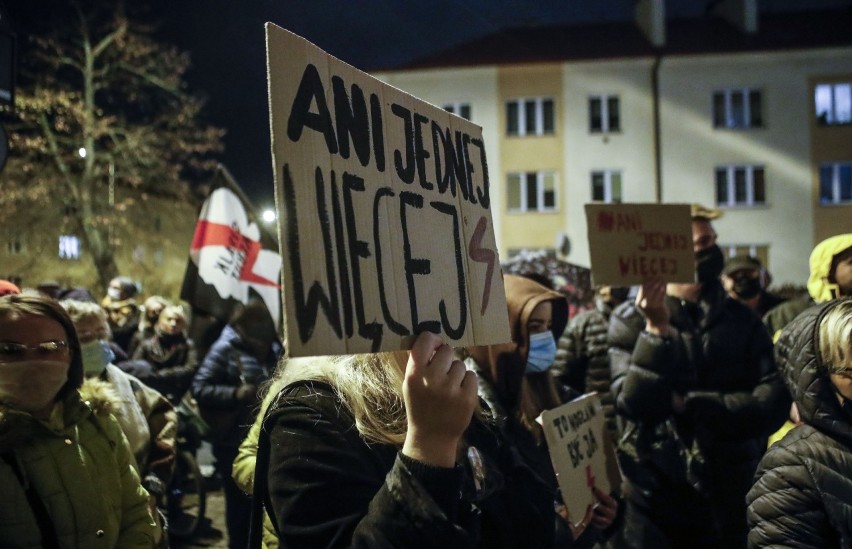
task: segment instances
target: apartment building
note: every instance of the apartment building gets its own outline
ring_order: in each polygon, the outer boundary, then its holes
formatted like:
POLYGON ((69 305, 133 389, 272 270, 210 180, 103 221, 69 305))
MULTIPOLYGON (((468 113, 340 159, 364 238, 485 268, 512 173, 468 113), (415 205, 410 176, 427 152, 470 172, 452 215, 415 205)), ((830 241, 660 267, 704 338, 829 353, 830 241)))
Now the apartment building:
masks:
POLYGON ((852 10, 759 14, 756 0, 719 1, 715 12, 697 20, 666 20, 663 1, 639 0, 635 22, 509 29, 375 76, 422 99, 466 117, 482 126, 489 162, 495 230, 502 258, 524 248, 547 249, 580 266, 590 264, 583 205, 591 201, 628 202, 700 203, 721 208, 725 214, 716 223, 721 243, 730 255, 748 253, 761 257, 778 283, 802 283, 808 275, 807 258, 815 243, 830 235, 852 231, 852 32, 852 10))

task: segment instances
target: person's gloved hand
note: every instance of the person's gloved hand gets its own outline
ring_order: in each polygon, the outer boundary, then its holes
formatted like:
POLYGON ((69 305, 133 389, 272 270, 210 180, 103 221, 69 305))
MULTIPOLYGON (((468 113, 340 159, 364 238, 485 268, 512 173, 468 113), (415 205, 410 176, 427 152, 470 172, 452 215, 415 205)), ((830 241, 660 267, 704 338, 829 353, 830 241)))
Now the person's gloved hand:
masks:
POLYGON ((710 391, 693 391, 686 394, 684 401, 684 405, 685 413, 692 416, 697 423, 707 424, 724 420, 722 416, 726 409, 719 393, 710 391))
POLYGON ((245 402, 253 402, 257 400, 258 389, 257 385, 251 384, 244 384, 237 387, 235 391, 235 397, 238 401, 245 402))

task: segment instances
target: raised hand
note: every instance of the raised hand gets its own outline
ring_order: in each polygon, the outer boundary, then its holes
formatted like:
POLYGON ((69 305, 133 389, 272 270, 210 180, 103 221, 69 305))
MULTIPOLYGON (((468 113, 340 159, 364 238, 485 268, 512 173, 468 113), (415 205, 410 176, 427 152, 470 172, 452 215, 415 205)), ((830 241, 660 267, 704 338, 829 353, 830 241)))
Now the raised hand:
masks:
POLYGON ((666 288, 666 283, 661 277, 654 277, 648 279, 641 285, 637 294, 635 303, 645 315, 646 319, 646 330, 651 333, 663 336, 667 336, 669 332, 669 311, 665 304, 666 288))
POLYGON ((408 427, 402 451, 406 456, 433 466, 454 467, 457 447, 471 419, 477 400, 477 379, 474 373, 466 370, 462 362, 454 359, 453 349, 442 341, 440 337, 425 331, 418 336, 410 352, 403 385, 403 395, 406 408, 408 427))

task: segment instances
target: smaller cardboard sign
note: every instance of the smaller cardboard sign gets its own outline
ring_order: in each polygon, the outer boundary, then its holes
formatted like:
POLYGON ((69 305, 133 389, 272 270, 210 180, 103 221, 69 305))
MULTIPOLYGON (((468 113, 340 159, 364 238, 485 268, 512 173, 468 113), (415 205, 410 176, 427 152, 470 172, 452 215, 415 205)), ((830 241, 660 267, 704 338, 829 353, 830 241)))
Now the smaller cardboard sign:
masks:
POLYGON ((627 286, 640 284, 650 278, 658 276, 667 282, 690 283, 695 281, 695 269, 692 242, 690 207, 685 204, 586 204, 585 209, 593 280, 595 285, 627 286))
POLYGON ((569 521, 576 526, 584 519, 588 507, 597 503, 591 488, 596 487, 606 494, 619 491, 621 483, 621 475, 618 467, 613 445, 605 426, 605 418, 600 399, 597 393, 589 393, 556 408, 542 413, 540 419, 563 500, 568 510, 569 521))

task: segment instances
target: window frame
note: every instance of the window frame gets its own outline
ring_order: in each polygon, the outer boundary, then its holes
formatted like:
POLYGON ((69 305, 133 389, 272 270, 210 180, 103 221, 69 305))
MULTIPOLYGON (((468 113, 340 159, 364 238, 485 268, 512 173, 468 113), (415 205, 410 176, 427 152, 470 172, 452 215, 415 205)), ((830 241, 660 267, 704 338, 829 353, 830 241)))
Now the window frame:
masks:
POLYGON ((554 97, 542 96, 540 97, 525 97, 507 100, 505 105, 506 123, 506 135, 510 137, 541 136, 550 136, 556 134, 556 109, 554 97), (528 118, 528 105, 532 105, 534 120, 531 130, 528 118), (550 104, 550 120, 545 116, 546 104, 550 104), (510 116, 510 110, 514 105, 515 116, 510 116), (510 123, 514 118, 515 124, 510 123), (515 132, 511 131, 514 125, 515 132))
POLYGON ((619 169, 601 169, 590 171, 590 196, 592 201, 614 204, 622 203, 623 199, 623 193, 624 189, 623 180, 623 172, 619 169), (604 196, 602 200, 595 197, 595 176, 600 174, 603 178, 603 188, 604 196), (618 175, 619 179, 619 196, 616 200, 613 196, 613 184, 612 179, 613 175, 618 175))
POLYGON ((735 164, 733 165, 722 165, 714 167, 714 192, 716 205, 720 208, 746 208, 763 207, 768 206, 766 166, 758 164, 735 164), (746 198, 744 202, 737 201, 737 170, 744 170, 746 198), (722 203, 719 199, 719 174, 724 171, 726 175, 726 191, 727 201, 722 203), (755 184, 755 174, 758 170, 761 174, 763 190, 763 199, 760 203, 755 200, 756 189, 755 184))
POLYGON ((761 88, 747 87, 716 89, 712 94, 712 120, 714 129, 744 130, 765 128, 763 100, 763 92, 761 88), (743 124, 737 124, 735 118, 735 107, 734 102, 736 95, 742 100, 743 124), (756 96, 758 101, 757 120, 752 110, 752 93, 756 96), (723 99, 722 108, 724 116, 720 117, 717 111, 717 98, 720 94, 723 99))
POLYGON ((506 211, 511 214, 522 213, 555 213, 559 211, 559 185, 556 171, 542 171, 524 171, 510 172, 506 174, 507 194, 506 211), (537 204, 535 208, 530 208, 528 201, 529 191, 527 187, 530 181, 530 176, 535 176, 536 193, 536 200, 537 204), (547 188, 545 184, 547 176, 552 177, 553 206, 549 208, 545 206, 547 188), (517 208, 512 207, 512 201, 510 196, 512 192, 513 178, 518 182, 519 186, 518 192, 519 204, 517 208))
POLYGON ((620 112, 620 97, 616 94, 601 94, 589 96, 587 105, 588 111, 589 133, 595 134, 620 132, 621 128, 620 123, 621 119, 620 112), (592 115, 594 102, 600 103, 600 128, 594 128, 592 115), (615 117, 611 112, 610 101, 615 101, 616 109, 615 117))
POLYGON ((852 176, 847 184, 849 184, 849 189, 850 199, 843 200, 841 197, 843 195, 841 185, 843 182, 841 179, 841 170, 845 168, 852 173, 852 161, 843 161, 841 162, 824 162, 820 163, 818 168, 819 186, 819 196, 818 200, 820 206, 844 206, 852 204, 852 176), (830 168, 832 173, 831 176, 831 196, 829 201, 823 201, 823 196, 822 192, 823 184, 823 169, 830 168))
POLYGON ((814 104, 814 114, 818 126, 823 127, 846 126, 852 125, 852 82, 822 82, 815 85, 813 90, 814 104), (818 96, 820 88, 829 88, 828 98, 830 103, 830 107, 828 113, 831 118, 826 117, 825 121, 820 118, 818 96), (845 104, 847 120, 837 121, 838 115, 838 88, 845 87, 847 92, 845 99, 848 104, 845 104))
POLYGON ((442 109, 452 114, 459 116, 468 120, 472 120, 472 107, 470 101, 453 101, 449 102, 442 103, 442 109), (463 113, 463 108, 467 108, 468 114, 466 117, 463 113))

